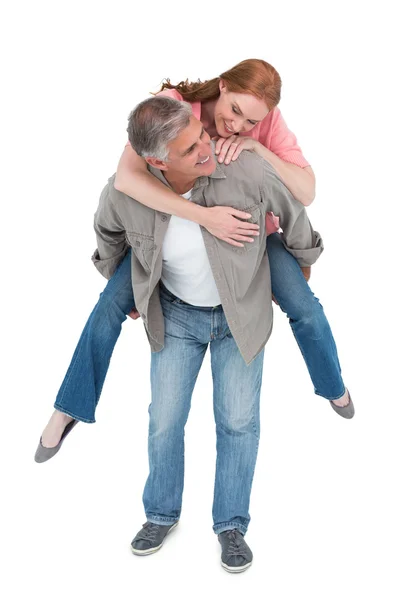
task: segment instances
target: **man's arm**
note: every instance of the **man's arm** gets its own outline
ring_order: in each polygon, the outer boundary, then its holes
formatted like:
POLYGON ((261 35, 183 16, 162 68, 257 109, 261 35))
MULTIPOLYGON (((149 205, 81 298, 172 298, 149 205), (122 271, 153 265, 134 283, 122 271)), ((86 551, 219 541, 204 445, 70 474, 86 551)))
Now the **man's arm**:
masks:
POLYGON ((97 243, 97 248, 92 257, 92 260, 101 274, 109 280, 119 264, 127 253, 129 246, 126 241, 125 230, 117 211, 112 201, 110 191, 113 191, 108 183, 101 194, 99 205, 94 217, 94 228, 96 233, 97 243))
POLYGON ((314 231, 308 218, 305 207, 293 197, 291 193, 270 165, 266 161, 264 164, 264 178, 261 193, 263 202, 265 202, 266 210, 272 212, 279 217, 280 225, 283 231, 283 241, 286 248, 299 262, 300 267, 310 267, 318 258, 323 250, 323 243, 319 233, 314 231))

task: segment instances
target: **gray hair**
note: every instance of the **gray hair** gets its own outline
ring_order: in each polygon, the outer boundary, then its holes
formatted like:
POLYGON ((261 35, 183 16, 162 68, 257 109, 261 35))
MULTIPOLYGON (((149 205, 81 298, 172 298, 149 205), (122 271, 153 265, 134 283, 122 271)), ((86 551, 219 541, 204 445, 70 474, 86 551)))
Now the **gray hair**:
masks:
POLYGON ((147 99, 138 104, 129 116, 129 121, 127 130, 130 143, 139 156, 146 157, 153 157, 163 161, 168 159, 169 152, 167 146, 172 141, 179 135, 179 133, 189 125, 189 120, 192 113, 191 107, 189 104, 171 98, 160 96, 147 99))

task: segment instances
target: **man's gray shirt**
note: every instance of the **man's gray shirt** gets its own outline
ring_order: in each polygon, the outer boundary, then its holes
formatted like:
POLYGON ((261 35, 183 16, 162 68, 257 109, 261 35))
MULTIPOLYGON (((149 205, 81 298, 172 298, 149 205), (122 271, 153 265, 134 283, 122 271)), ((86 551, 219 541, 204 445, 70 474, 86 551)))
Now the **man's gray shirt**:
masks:
MULTIPOLYGON (((249 364, 264 347, 271 333, 273 319, 270 274, 266 244, 265 216, 270 211, 279 216, 285 248, 298 260, 300 266, 311 266, 317 259, 323 250, 322 238, 312 228, 303 205, 294 198, 269 163, 251 152, 243 151, 237 160, 226 166, 217 164, 214 174, 197 178, 192 191, 191 201, 205 207, 228 206, 252 214, 250 222, 260 225, 260 235, 242 248, 235 247, 213 236, 203 226, 201 229, 207 253, 224 312, 231 332, 246 363, 249 364)), ((92 258, 93 262, 102 275, 109 279, 131 246, 132 250, 131 270, 135 304, 144 322, 152 351, 161 351, 164 344, 164 321, 159 296, 159 285, 162 269, 162 245, 169 224, 170 216, 147 207, 115 189, 113 176, 109 180, 101 195, 94 223, 98 246, 92 258)), ((168 186, 161 171, 148 167, 152 174, 168 186)))

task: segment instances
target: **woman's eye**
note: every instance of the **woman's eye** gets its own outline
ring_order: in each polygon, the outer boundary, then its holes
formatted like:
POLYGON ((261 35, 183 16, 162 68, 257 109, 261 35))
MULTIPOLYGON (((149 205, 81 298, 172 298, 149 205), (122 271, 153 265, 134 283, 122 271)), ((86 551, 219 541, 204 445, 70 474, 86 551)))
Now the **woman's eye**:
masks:
POLYGON ((256 126, 256 122, 255 122, 248 120, 249 123, 254 126, 255 124, 256 126))
POLYGON ((235 114, 239 114, 238 110, 233 106, 232 105, 232 110, 235 114))

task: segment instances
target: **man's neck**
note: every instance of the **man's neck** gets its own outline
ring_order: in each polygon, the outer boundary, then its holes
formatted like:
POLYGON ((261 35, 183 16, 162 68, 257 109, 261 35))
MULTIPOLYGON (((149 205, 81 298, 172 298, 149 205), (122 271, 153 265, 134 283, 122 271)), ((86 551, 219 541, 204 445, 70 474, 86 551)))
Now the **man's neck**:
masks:
POLYGON ((172 188, 177 194, 181 195, 189 191, 193 188, 197 178, 193 179, 189 181, 184 179, 181 177, 172 175, 168 172, 163 172, 164 177, 172 188))

